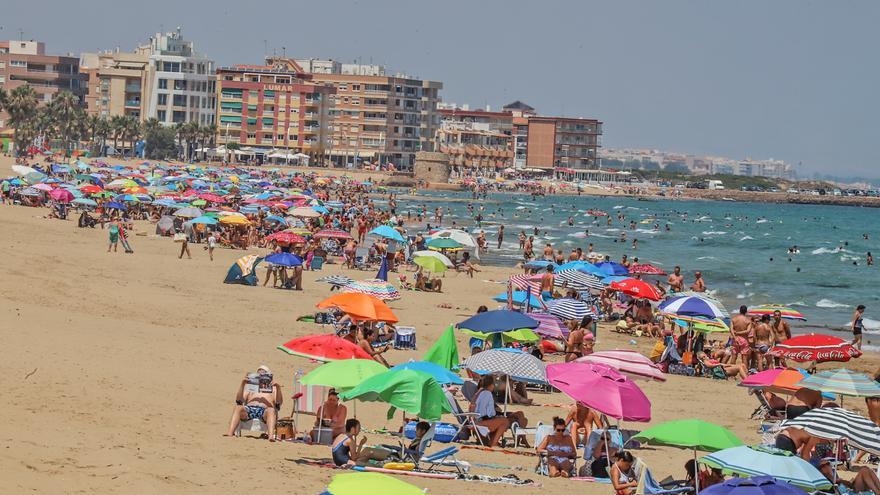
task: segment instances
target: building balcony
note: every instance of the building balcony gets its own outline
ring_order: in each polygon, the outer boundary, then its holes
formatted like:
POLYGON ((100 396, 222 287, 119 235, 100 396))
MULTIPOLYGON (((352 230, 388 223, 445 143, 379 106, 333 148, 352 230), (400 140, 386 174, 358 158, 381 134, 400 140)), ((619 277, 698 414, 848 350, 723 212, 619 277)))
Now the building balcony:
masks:
POLYGON ((125 92, 128 93, 141 93, 142 89, 143 88, 139 85, 126 85, 125 88, 125 92))
POLYGON ((126 100, 125 103, 125 107, 130 108, 140 108, 141 104, 141 100, 126 100))

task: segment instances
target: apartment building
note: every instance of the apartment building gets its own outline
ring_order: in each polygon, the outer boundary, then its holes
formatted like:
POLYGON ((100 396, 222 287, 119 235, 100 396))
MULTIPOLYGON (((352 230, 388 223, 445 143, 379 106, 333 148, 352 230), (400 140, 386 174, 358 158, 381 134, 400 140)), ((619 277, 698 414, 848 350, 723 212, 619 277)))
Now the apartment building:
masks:
POLYGON ((193 122, 203 125, 215 124, 216 106, 216 84, 214 62, 206 56, 195 51, 193 42, 183 38, 180 28, 173 32, 158 33, 149 39, 148 43, 139 46, 131 53, 117 51, 97 53, 86 53, 81 56, 81 67, 89 75, 88 107, 89 113, 106 116, 126 115, 135 117, 142 121, 152 118, 158 119, 164 125, 193 122))
MULTIPOLYGON (((79 72, 79 58, 69 56, 47 55, 44 43, 35 41, 12 40, 10 41, 0 41, 0 88, 10 91, 20 86, 27 85, 33 88, 41 102, 45 104, 51 101, 60 91, 69 91, 82 100, 86 92, 86 77, 79 72)), ((9 115, 0 111, 0 131, 6 130, 9 115)))
POLYGON ((328 143, 329 97, 336 91, 332 86, 314 82, 294 60, 278 57, 268 57, 265 65, 240 65, 218 68, 216 76, 218 144, 237 143, 259 162, 266 161, 279 150, 285 150, 283 156, 301 153, 320 159, 326 152, 328 143))
POLYGON ((513 115, 508 112, 495 112, 480 110, 469 110, 452 107, 439 110, 441 124, 436 134, 436 150, 449 155, 453 174, 460 174, 468 167, 482 174, 495 170, 513 167, 514 152, 513 115))
POLYGON ((599 120, 574 118, 533 116, 528 118, 527 157, 528 168, 580 170, 595 169, 599 166, 598 151, 602 129, 602 124, 599 120))
POLYGON ((384 65, 344 64, 330 60, 302 59, 296 62, 310 74, 314 82, 333 86, 337 91, 331 98, 327 159, 335 166, 358 166, 366 164, 391 165, 400 170, 411 170, 417 151, 433 151, 435 135, 440 125, 440 116, 437 109, 442 83, 414 78, 404 75, 387 75, 384 65))

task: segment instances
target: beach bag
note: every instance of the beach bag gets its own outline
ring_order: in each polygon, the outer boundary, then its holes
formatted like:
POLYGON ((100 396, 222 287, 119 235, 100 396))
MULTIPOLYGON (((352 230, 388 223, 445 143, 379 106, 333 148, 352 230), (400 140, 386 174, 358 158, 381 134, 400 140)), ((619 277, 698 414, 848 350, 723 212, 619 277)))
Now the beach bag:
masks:
POLYGON ((173 237, 173 242, 177 243, 181 243, 186 241, 186 235, 183 233, 175 233, 173 237))
POLYGON ((689 351, 685 351, 682 356, 682 358, 681 362, 686 365, 693 365, 694 363, 694 357, 693 353, 689 351))
POLYGON ((656 362, 660 360, 666 348, 665 344, 663 340, 658 340, 655 344, 649 356, 652 361, 656 362))

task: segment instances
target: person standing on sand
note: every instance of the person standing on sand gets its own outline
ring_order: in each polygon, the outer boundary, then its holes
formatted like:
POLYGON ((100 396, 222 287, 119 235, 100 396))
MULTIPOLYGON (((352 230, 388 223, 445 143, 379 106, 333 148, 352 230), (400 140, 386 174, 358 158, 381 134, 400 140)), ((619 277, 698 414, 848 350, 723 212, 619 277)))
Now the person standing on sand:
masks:
POLYGON ((691 289, 695 292, 706 292, 706 286, 703 278, 701 272, 697 271, 695 274, 695 282, 691 285, 691 289))
POLYGON ((853 316, 851 328, 853 333, 853 344, 857 349, 861 350, 862 346, 862 334, 864 326, 863 319, 864 312, 866 308, 864 305, 858 305, 853 316))
MULTIPOLYGON (((786 340, 791 338, 791 331, 789 325, 782 318, 781 311, 775 310, 773 314, 773 319, 771 323, 771 327, 773 332, 773 338, 775 343, 783 342, 786 340)), ((780 357, 781 358, 774 358, 775 364, 781 367, 785 367, 785 359, 780 357)))
POLYGON ((749 365, 752 353, 749 338, 753 331, 753 322, 751 318, 747 316, 747 307, 743 304, 739 309, 739 314, 735 315, 731 318, 731 329, 732 349, 731 364, 736 364, 737 356, 741 356, 742 363, 747 366, 749 365))
POLYGON ((753 367, 760 371, 768 369, 772 366, 772 356, 767 353, 772 348, 775 343, 773 331, 770 324, 770 316, 765 314, 761 316, 760 321, 754 325, 754 359, 755 363, 753 367))
POLYGON ((497 236, 497 249, 501 249, 502 244, 504 236, 504 224, 500 225, 499 230, 497 236))
POLYGON ((667 281, 670 287, 669 291, 672 293, 681 292, 683 289, 684 278, 681 274, 681 270, 680 266, 675 266, 673 273, 669 275, 667 281))
POLYGON ((119 237, 120 229, 118 221, 114 219, 110 224, 108 229, 109 239, 109 243, 107 252, 109 253, 112 247, 113 252, 117 252, 119 237))
POLYGON ((207 249, 209 256, 210 260, 213 261, 213 253, 217 243, 217 240, 215 232, 213 230, 209 232, 206 242, 207 242, 207 249))
POLYGON ((188 236, 184 235, 179 237, 181 245, 181 249, 180 251, 179 258, 181 260, 184 253, 187 255, 188 259, 192 259, 190 251, 188 247, 188 236))

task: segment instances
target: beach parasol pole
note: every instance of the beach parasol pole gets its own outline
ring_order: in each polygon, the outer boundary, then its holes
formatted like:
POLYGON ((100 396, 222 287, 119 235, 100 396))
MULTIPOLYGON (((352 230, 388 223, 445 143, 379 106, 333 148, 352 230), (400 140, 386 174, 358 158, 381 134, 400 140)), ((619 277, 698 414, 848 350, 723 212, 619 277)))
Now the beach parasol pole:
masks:
POLYGON ((695 464, 694 466, 695 470, 694 474, 695 486, 695 495, 699 495, 700 488, 699 483, 699 466, 697 460, 697 451, 696 446, 693 451, 695 464))

